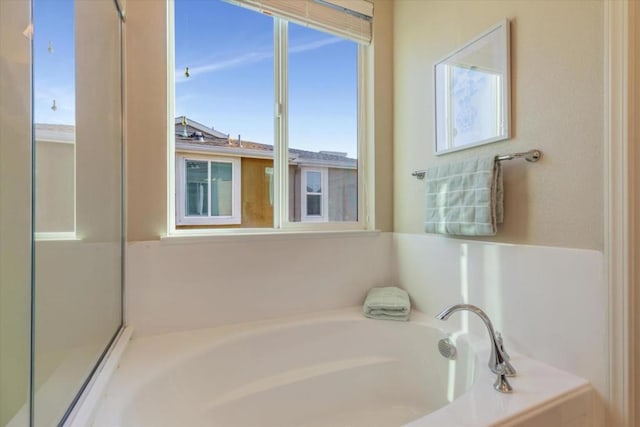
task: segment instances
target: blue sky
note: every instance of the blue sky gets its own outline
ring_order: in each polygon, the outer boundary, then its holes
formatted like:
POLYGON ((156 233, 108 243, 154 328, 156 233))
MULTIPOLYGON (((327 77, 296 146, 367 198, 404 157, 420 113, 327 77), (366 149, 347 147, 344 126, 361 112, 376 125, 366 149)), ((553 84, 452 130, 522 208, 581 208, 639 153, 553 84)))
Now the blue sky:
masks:
POLYGON ((36 0, 33 7, 34 23, 34 119, 36 123, 75 124, 75 53, 74 0, 36 0), (51 110, 54 99, 56 103, 56 111, 51 110), (52 51, 48 51, 50 42, 52 51))
MULTIPOLYGON (((176 117, 183 115, 235 137, 273 145, 274 88, 273 83, 273 17, 215 0, 175 0, 176 117), (185 77, 185 67, 189 67, 190 77, 185 77)), ((323 150, 348 152, 353 158, 357 153, 357 43, 294 24, 289 24, 289 147, 316 151, 323 150)))
MULTIPOLYGON (((273 145, 274 88, 273 83, 273 17, 216 0, 175 0, 175 39, 176 89, 175 116, 183 115, 234 137, 273 145), (189 67, 190 78, 184 76, 185 67, 189 67)), ((289 24, 289 147, 317 151, 323 150, 348 152, 351 158, 357 156, 357 43, 294 24, 289 24)), ((34 118, 37 123, 74 124, 75 115, 74 0, 34 0, 34 118), (56 99, 56 111, 50 108, 56 99), (49 52, 49 42, 54 50, 49 52)))

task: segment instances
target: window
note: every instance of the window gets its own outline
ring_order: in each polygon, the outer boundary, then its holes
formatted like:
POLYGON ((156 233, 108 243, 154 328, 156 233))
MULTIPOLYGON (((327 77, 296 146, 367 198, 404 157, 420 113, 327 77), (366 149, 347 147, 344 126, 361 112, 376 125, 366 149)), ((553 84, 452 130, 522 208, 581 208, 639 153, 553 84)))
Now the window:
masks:
POLYGON ((363 55, 370 38, 370 4, 363 0, 355 0, 352 4, 365 5, 364 9, 347 13, 333 4, 334 0, 286 2, 274 0, 196 1, 174 1, 175 65, 171 66, 175 84, 174 107, 175 131, 170 142, 171 158, 176 158, 174 188, 169 183, 175 222, 169 230, 193 226, 208 228, 227 227, 293 229, 303 227, 319 227, 364 228, 363 168, 362 153, 363 55))
POLYGON ((239 159, 191 157, 177 156, 179 186, 177 187, 178 201, 180 207, 178 224, 183 225, 221 224, 241 224, 240 211, 241 167, 239 159))
POLYGON ((302 206, 302 221, 327 221, 328 217, 327 213, 328 209, 327 186, 327 169, 316 169, 302 168, 302 187, 303 197, 301 198, 302 206))

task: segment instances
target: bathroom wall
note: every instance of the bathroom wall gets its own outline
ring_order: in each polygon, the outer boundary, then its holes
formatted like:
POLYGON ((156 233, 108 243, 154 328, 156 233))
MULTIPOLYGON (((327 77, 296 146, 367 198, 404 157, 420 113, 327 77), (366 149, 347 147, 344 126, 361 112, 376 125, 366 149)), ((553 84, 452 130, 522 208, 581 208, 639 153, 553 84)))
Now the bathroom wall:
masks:
MULTIPOLYGON (((414 307, 432 316, 451 303, 468 302, 483 307, 503 332, 510 348, 591 380, 602 398, 608 394, 607 288, 604 280, 603 235, 604 22, 602 1, 424 1, 397 0, 394 4, 394 279, 411 293, 414 307), (442 156, 433 155, 433 100, 432 67, 435 62, 505 17, 511 20, 512 103, 512 139, 442 156), (495 237, 468 239, 423 234, 424 182, 411 177, 411 171, 475 156, 502 154, 539 148, 545 156, 535 165, 516 160, 504 163, 505 197, 505 221, 495 237)), ((468 319, 470 327, 484 334, 477 319, 468 319)), ((601 425, 603 413, 598 409, 595 425, 601 425)), ((458 323, 464 316, 450 319, 458 323)))
POLYGON ((411 171, 473 156, 500 154, 539 148, 545 156, 533 166, 520 161, 504 162, 505 198, 505 221, 496 237, 481 240, 490 241, 603 250, 603 31, 603 3, 599 1, 424 1, 397 0, 395 4, 394 49, 394 107, 394 232, 421 233, 423 229, 423 208, 414 201, 423 199, 424 183, 411 176, 411 171), (435 62, 505 17, 511 19, 512 52, 512 139, 439 157, 433 155, 433 98, 432 67, 435 62))
MULTIPOLYGON (((22 34, 30 22, 29 2, 0 1, 0 237, 0 425, 4 426, 23 408, 22 415, 26 415, 29 379, 30 330, 31 214, 31 119, 30 86, 31 75, 30 40, 22 34)), ((15 420, 16 426, 27 426, 28 420, 23 416, 20 421, 15 420)))

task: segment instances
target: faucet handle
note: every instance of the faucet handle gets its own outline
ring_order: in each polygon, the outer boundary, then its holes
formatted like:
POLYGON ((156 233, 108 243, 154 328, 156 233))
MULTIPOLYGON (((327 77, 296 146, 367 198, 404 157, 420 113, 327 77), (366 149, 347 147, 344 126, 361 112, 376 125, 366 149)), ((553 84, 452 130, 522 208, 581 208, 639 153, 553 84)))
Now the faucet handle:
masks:
POLYGON ((503 340, 501 333, 498 331, 496 331, 496 340, 499 348, 502 353, 504 361, 509 361, 510 357, 504 347, 503 340))
POLYGON ((502 356, 503 362, 502 367, 504 370, 504 375, 511 377, 516 376, 517 372, 516 370, 510 362, 510 357, 504 347, 503 340, 502 336, 500 332, 496 331, 496 343, 500 352, 502 356))

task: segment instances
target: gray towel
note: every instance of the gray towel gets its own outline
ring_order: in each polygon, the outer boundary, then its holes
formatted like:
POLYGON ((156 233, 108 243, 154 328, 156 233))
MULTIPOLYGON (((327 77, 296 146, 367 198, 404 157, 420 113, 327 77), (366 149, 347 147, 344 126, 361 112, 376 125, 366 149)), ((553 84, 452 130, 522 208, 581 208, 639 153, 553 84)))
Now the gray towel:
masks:
POLYGON ((410 306, 410 301, 408 293, 404 290, 397 287, 379 287, 370 289, 363 306, 363 314, 367 317, 375 319, 392 320, 398 320, 405 321, 409 320, 410 306))
POLYGON ((491 236, 497 233, 497 223, 503 223, 503 189, 501 164, 492 156, 472 159, 427 169, 426 174, 426 188, 425 232, 430 233, 475 236, 491 236))

